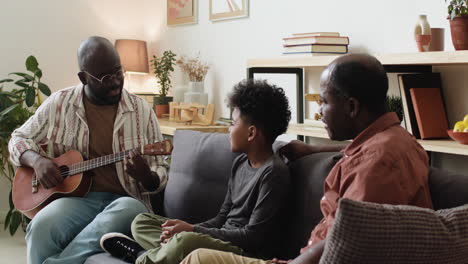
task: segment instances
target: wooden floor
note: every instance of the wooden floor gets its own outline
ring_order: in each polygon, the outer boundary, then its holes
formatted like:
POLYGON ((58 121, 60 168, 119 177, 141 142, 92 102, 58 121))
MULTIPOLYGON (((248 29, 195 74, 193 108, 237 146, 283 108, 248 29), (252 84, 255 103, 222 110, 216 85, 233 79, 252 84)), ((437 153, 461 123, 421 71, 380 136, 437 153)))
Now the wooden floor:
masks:
POLYGON ((5 231, 3 227, 3 222, 0 227, 0 263, 19 264, 27 264, 26 257, 26 243, 24 239, 24 231, 17 231, 14 237, 11 237, 9 233, 5 231))

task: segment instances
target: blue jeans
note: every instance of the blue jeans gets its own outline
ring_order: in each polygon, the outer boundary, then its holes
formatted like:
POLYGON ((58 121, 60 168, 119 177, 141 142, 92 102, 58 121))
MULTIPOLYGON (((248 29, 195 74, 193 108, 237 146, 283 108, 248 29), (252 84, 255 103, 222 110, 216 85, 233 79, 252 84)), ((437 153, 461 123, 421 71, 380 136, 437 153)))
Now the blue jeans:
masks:
POLYGON ((40 211, 28 225, 26 237, 27 245, 27 258, 29 264, 76 263, 82 263, 90 256, 102 252, 99 241, 101 236, 109 232, 117 232, 129 234, 132 220, 139 214, 147 211, 146 207, 139 201, 133 198, 105 192, 91 192, 86 197, 80 198, 76 197, 62 198, 55 200, 40 211))

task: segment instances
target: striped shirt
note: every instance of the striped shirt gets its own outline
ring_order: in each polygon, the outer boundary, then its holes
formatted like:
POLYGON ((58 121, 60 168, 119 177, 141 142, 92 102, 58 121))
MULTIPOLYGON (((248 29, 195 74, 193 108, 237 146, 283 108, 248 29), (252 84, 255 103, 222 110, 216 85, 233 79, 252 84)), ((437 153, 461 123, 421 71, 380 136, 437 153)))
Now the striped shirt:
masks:
MULTIPOLYGON (((76 86, 64 89, 54 93, 38 108, 34 115, 30 118, 20 127, 13 132, 9 144, 10 159, 14 165, 20 166, 20 157, 27 150, 32 150, 44 156, 55 157, 59 156, 70 150, 78 150, 86 160, 89 156, 89 133, 83 101, 83 85, 76 86), (47 150, 42 150, 41 145, 47 145, 47 150)), ((123 89, 114 124, 112 146, 114 153, 116 153, 148 144, 163 140, 155 114, 145 101, 123 89)), ((160 185, 157 190, 150 192, 144 189, 143 185, 124 172, 124 162, 116 162, 117 176, 125 191, 131 196, 143 202, 151 210, 150 195, 161 191, 167 183, 167 174, 168 166, 161 156, 143 156, 147 161, 152 171, 156 172, 160 181, 160 185)))

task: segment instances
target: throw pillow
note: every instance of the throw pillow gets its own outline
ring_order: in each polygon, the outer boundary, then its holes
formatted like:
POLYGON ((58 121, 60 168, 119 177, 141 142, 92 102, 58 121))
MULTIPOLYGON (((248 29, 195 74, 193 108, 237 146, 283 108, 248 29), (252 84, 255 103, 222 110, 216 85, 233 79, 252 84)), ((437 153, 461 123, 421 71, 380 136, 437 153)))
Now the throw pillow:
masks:
POLYGON ((339 203, 339 207, 334 225, 328 237, 323 255, 320 264, 361 263, 406 263, 417 264, 446 263, 457 264, 468 263, 468 205, 436 211, 412 206, 379 204, 342 199, 339 203))

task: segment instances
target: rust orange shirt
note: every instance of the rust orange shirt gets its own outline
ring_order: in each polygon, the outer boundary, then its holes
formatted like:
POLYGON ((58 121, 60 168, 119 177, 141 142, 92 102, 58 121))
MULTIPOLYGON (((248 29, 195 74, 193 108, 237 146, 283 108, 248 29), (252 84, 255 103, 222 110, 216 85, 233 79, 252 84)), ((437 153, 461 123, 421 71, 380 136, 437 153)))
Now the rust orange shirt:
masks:
POLYGON ((426 153, 413 136, 408 133, 400 124, 399 120, 395 113, 386 113, 378 119, 356 137, 350 145, 342 151, 345 156, 336 164, 327 177, 324 183, 324 195, 321 201, 321 210, 324 217, 312 232, 308 245, 302 249, 301 253, 318 242, 326 238, 328 230, 333 226, 339 198, 348 198, 354 200, 399 205, 411 205, 428 208, 433 208, 428 185, 428 157, 426 153))

